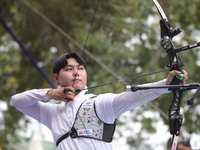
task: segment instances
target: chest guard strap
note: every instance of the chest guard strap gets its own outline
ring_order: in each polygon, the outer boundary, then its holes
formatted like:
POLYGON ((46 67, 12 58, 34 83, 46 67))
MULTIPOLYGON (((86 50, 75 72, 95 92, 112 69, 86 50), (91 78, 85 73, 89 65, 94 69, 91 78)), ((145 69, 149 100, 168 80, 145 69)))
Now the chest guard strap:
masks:
POLYGON ((99 119, 96 113, 95 104, 96 95, 84 101, 79 108, 77 112, 75 120, 73 125, 70 131, 61 137, 60 137, 56 143, 56 146, 63 140, 69 136, 71 136, 71 138, 76 138, 81 137, 90 138, 103 141, 106 142, 110 142, 112 141, 116 125, 116 120, 113 124, 109 124, 105 123, 99 119))

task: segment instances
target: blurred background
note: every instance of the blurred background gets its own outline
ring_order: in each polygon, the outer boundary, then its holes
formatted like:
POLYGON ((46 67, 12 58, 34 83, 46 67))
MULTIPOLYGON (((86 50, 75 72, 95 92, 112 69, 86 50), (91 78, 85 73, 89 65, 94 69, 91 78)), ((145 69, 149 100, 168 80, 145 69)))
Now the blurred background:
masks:
MULTIPOLYGON (((0 150, 25 150, 33 148, 32 144, 39 146, 33 150, 50 150, 55 148, 50 132, 46 127, 24 115, 15 109, 10 103, 10 97, 17 93, 32 89, 36 89, 56 87, 52 79, 53 76, 51 68, 52 63, 57 56, 67 52, 77 52, 84 58, 87 64, 88 80, 88 87, 92 87, 98 85, 126 78, 164 69, 169 62, 166 52, 160 45, 160 29, 159 22, 160 18, 159 14, 151 0, 98 0, 34 0, 30 1, 26 0, 1 0, 0 3, 0 75, 0 150)), ((152 102, 147 103, 140 107, 124 114, 118 118, 118 125, 115 133, 113 145, 115 150, 138 150, 142 149, 153 150, 165 150, 167 139, 170 137, 167 113, 173 98, 173 94, 164 94, 152 102)), ((176 48, 199 42, 200 38, 200 0, 158 0, 166 14, 172 27, 180 27, 184 30, 177 36, 173 40, 176 48)), ((185 130, 185 135, 191 138, 191 144, 194 149, 200 149, 200 108, 199 95, 195 100, 193 105, 189 107, 186 104, 187 100, 192 97, 195 91, 189 91, 184 93, 181 107, 181 112, 184 117, 183 126, 185 130)), ((178 53, 185 65, 183 68, 190 74, 187 83, 200 83, 200 47, 190 50, 178 53)), ((123 83, 119 83, 92 89, 89 91, 95 94, 112 92, 113 93, 123 92, 127 84, 141 84, 149 82, 155 82, 167 77, 168 72, 164 72, 145 77, 129 80, 123 83)))

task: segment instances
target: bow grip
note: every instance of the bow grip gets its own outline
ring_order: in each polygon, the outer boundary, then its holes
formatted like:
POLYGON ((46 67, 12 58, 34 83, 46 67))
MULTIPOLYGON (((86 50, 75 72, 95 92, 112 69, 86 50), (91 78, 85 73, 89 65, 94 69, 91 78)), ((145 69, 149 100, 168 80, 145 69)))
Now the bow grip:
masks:
POLYGON ((174 74, 174 79, 172 80, 171 85, 176 85, 181 84, 184 77, 184 74, 181 74, 177 75, 172 71, 173 76, 174 74))

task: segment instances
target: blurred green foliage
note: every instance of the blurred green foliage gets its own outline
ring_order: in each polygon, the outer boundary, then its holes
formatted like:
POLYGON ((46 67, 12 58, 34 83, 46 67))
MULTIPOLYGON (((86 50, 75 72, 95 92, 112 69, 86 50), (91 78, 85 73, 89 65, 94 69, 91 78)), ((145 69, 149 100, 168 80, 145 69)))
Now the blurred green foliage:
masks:
MULTIPOLYGON (((21 0, 16 1, 10 0, 0 0, 0 16, 23 44, 35 59, 48 76, 52 78, 51 64, 56 57, 66 52, 74 51, 83 56, 87 63, 88 81, 88 87, 91 87, 125 78, 139 75, 165 69, 169 61, 165 52, 160 46, 160 32, 159 21, 160 17, 152 1, 140 0, 123 0, 119 1, 115 0, 101 0, 95 12, 97 1, 86 0, 82 1, 78 0, 70 0, 66 1, 62 0, 33 0, 35 1, 21 0), (117 78, 102 67, 97 60, 97 59, 108 67, 110 71, 116 72, 117 78), (89 56, 85 51, 92 53, 95 57, 89 56), (86 41, 90 27, 92 27, 87 41, 86 41), (94 15, 94 22, 91 21, 94 15)), ((0 119, 0 148, 6 149, 9 142, 16 142, 15 134, 17 130, 26 128, 26 122, 23 127, 18 123, 25 116, 11 106, 9 100, 12 95, 23 91, 35 88, 46 88, 50 86, 37 70, 4 28, 0 25, 0 101, 7 104, 7 109, 0 109, 2 115, 0 119), (7 139, 7 135, 12 135, 13 141, 7 139)), ((200 16, 199 12, 200 0, 184 0, 180 1, 172 0, 168 1, 164 0, 158 0, 166 13, 173 28, 180 26, 185 31, 173 39, 177 48, 183 46, 197 42, 200 34, 200 26, 198 22, 200 16)), ((200 114, 198 110, 199 104, 199 97, 195 100, 195 104, 188 110, 185 106, 186 100, 193 95, 190 91, 184 94, 182 106, 185 119, 184 125, 189 133, 195 132, 199 133, 200 120, 198 120, 200 114)), ((184 69, 189 72, 189 78, 188 83, 198 83, 200 74, 199 67, 199 55, 198 48, 180 53, 180 56, 186 65, 184 69)), ((142 115, 142 110, 159 111, 146 104, 139 109, 132 111, 133 115, 131 122, 141 122, 144 129, 150 134, 157 131, 153 126, 153 122, 156 122, 156 118, 153 120, 142 115), (138 120, 135 116, 142 116, 143 120, 138 120)), ((166 113, 171 103, 172 98, 172 94, 164 94, 156 100, 150 103, 166 113)), ((140 78, 133 80, 128 80, 126 84, 140 84, 148 82, 154 82, 167 77, 168 72, 164 72, 146 77, 140 78)), ((96 94, 108 92, 118 93, 125 91, 125 84, 115 84, 89 90, 96 94)), ((132 147, 136 147, 144 140, 139 134, 137 138, 129 137, 126 142, 132 147)), ((167 119, 161 115, 164 122, 168 124, 167 119)), ((119 118, 119 125, 125 125, 119 118)))

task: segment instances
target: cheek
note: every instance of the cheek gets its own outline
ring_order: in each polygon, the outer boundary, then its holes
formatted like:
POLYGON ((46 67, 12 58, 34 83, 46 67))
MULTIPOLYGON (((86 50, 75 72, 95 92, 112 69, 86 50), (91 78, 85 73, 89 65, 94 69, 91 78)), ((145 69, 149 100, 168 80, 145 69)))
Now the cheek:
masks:
POLYGON ((70 76, 69 76, 66 74, 60 74, 59 77, 58 76, 60 86, 64 86, 68 85, 72 84, 71 83, 70 84, 71 80, 70 76))
POLYGON ((82 78, 86 84, 87 82, 87 73, 83 73, 82 76, 82 78))

